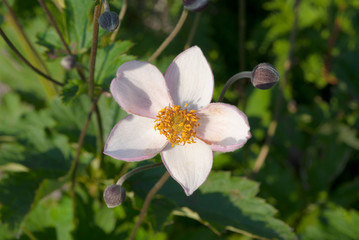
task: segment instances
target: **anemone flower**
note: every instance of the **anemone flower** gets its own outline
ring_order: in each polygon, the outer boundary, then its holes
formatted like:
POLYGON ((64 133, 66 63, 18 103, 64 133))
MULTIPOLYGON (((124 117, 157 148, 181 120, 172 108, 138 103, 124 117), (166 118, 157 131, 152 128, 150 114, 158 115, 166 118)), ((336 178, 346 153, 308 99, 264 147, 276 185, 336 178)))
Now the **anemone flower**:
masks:
POLYGON ((117 77, 113 79, 110 88, 112 95, 116 101, 129 115, 120 121, 112 130, 105 145, 104 153, 116 159, 132 162, 149 159, 160 153, 163 163, 174 180, 180 184, 189 197, 206 179, 212 167, 213 159, 213 151, 226 152, 233 151, 243 146, 250 137, 249 126, 246 115, 234 106, 223 103, 211 103, 214 87, 213 75, 210 67, 200 48, 195 46, 186 50, 177 56, 167 70, 165 76, 152 64, 139 61, 130 61, 120 66, 117 71, 117 77))

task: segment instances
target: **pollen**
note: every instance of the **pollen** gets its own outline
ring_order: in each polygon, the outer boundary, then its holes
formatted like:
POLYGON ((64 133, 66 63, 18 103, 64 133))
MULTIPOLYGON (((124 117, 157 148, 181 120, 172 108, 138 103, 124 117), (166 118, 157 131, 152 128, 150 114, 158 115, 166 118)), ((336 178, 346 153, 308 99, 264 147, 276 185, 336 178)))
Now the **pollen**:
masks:
POLYGON ((195 143, 196 129, 199 125, 198 121, 199 117, 196 115, 196 111, 187 109, 188 103, 183 108, 179 106, 175 105, 170 105, 164 108, 158 112, 157 117, 155 124, 154 129, 159 131, 163 135, 164 135, 172 146, 177 145, 183 145, 187 143, 195 143))

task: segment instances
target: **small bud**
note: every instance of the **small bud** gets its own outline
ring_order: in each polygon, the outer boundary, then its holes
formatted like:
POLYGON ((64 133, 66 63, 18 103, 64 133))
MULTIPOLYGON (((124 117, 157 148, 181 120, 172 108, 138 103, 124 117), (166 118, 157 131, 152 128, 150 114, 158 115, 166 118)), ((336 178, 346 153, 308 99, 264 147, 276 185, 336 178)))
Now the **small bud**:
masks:
POLYGON ((100 16, 98 20, 99 25, 105 30, 111 32, 115 30, 119 24, 119 17, 116 12, 110 11, 104 11, 100 16))
POLYGON ((190 11, 200 12, 201 11, 206 8, 209 2, 209 0, 183 0, 183 3, 184 7, 190 11))
POLYGON ((65 57, 61 60, 60 64, 67 70, 70 70, 74 68, 76 65, 76 61, 74 56, 71 56, 69 55, 65 57))
POLYGON ((125 199, 126 195, 126 191, 125 190, 121 185, 113 184, 112 184, 105 189, 104 194, 103 196, 105 201, 108 208, 113 208, 120 205, 125 199))
POLYGON ((254 87, 264 90, 269 89, 275 85, 279 80, 280 76, 276 69, 270 64, 266 63, 260 63, 254 68, 252 72, 252 76, 251 80, 254 87))

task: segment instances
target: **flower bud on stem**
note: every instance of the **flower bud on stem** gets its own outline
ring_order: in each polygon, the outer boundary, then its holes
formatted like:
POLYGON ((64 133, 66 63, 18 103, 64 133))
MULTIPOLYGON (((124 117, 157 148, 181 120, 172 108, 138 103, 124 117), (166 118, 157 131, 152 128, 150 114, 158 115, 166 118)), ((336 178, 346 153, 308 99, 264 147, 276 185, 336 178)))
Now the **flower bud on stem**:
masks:
POLYGON ((122 186, 125 181, 133 175, 139 172, 153 168, 163 165, 162 161, 161 163, 152 164, 139 167, 132 170, 124 175, 118 180, 116 184, 113 184, 107 187, 104 192, 104 199, 108 208, 113 208, 120 205, 124 201, 126 196, 126 192, 124 188, 122 186))
POLYGON ((103 0, 104 10, 104 11, 100 16, 98 20, 100 27, 109 32, 111 32, 115 30, 118 27, 119 23, 119 18, 118 14, 112 11, 110 11, 110 8, 108 3, 107 0, 103 0))
POLYGON ((264 90, 269 89, 275 85, 279 80, 280 76, 276 69, 270 64, 266 63, 260 63, 252 70, 254 71, 244 71, 236 74, 229 79, 226 83, 218 99, 218 102, 222 101, 226 92, 231 84, 232 84, 238 80, 243 78, 247 78, 251 79, 253 86, 259 89, 264 90))

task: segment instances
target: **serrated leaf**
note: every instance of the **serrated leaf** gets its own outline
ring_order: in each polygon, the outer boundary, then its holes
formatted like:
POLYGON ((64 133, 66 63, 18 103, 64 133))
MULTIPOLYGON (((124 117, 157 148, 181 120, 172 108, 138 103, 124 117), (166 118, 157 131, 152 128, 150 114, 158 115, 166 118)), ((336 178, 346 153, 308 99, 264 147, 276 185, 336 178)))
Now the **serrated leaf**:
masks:
MULTIPOLYGON (((183 189, 174 180, 170 179, 158 193, 174 201, 178 208, 187 207, 199 215, 200 219, 207 222, 221 233, 226 230, 229 226, 242 232, 270 239, 295 239, 296 237, 288 225, 274 217, 276 210, 262 199, 254 196, 258 191, 258 184, 248 179, 237 177, 231 177, 229 172, 214 172, 212 171, 204 184, 192 196, 188 197, 184 194, 183 189)), ((129 180, 132 184, 136 193, 144 197, 150 188, 163 172, 163 169, 157 169, 150 172, 142 173, 138 174, 134 179, 129 180)))
POLYGON ((134 60, 136 58, 125 54, 128 50, 133 44, 128 41, 121 41, 123 42, 118 41, 118 42, 107 46, 98 50, 97 55, 97 60, 95 68, 95 80, 97 84, 102 84, 109 85, 111 81, 116 75, 117 68, 122 64, 128 61, 134 60))

